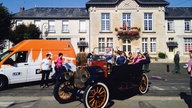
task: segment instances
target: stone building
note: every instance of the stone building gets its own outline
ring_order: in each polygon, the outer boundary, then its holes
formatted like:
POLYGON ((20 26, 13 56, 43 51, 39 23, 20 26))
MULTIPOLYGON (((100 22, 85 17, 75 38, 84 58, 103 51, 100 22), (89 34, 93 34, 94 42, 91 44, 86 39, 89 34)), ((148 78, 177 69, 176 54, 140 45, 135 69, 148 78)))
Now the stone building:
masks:
POLYGON ((126 52, 130 51, 134 53, 139 49, 143 52, 148 51, 152 57, 157 57, 159 52, 166 53, 168 59, 172 60, 174 55, 177 50, 181 51, 181 61, 185 61, 188 57, 188 52, 192 47, 192 7, 168 7, 169 3, 164 0, 89 0, 86 4, 86 8, 69 8, 37 7, 27 10, 22 11, 14 14, 14 18, 17 20, 17 24, 22 23, 28 24, 33 23, 40 27, 41 30, 43 31, 42 38, 47 39, 56 39, 61 40, 70 39, 76 51, 76 53, 81 52, 90 52, 96 47, 100 47, 99 50, 100 53, 104 53, 103 47, 112 47, 116 50, 118 49, 126 52))

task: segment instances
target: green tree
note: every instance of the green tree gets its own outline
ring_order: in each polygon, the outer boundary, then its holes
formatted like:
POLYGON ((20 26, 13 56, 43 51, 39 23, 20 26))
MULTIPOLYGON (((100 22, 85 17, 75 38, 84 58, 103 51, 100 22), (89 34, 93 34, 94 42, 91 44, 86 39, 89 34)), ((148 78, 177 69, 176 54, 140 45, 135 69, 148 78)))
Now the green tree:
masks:
POLYGON ((4 7, 2 3, 0 3, 0 49, 4 48, 1 46, 3 46, 2 41, 3 43, 4 39, 8 39, 10 34, 11 29, 13 25, 13 21, 10 19, 12 19, 12 15, 11 15, 8 10, 5 6, 4 7))
POLYGON ((17 26, 16 27, 12 32, 9 39, 15 44, 16 44, 24 40, 31 39, 39 39, 40 37, 41 32, 38 27, 37 28, 34 24, 24 25, 26 24, 22 24, 17 26))

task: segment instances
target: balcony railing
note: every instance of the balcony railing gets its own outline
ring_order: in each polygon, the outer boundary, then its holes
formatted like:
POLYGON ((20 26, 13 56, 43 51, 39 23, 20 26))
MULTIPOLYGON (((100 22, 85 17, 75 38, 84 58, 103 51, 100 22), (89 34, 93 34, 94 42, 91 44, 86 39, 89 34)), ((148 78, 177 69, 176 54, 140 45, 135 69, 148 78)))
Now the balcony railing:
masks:
POLYGON ((80 47, 88 47, 88 42, 82 41, 78 42, 77 41, 77 46, 80 47))

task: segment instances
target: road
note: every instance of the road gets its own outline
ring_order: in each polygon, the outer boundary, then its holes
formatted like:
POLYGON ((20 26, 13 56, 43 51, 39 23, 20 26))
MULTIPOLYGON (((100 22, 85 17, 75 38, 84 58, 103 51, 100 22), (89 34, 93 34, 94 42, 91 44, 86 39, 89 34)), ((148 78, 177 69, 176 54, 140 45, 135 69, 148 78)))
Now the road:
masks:
MULTIPOLYGON (((120 97, 112 100, 109 106, 112 108, 189 108, 189 105, 191 105, 191 98, 189 84, 189 76, 186 71, 185 69, 181 69, 181 73, 177 74, 171 73, 173 72, 167 72, 167 64, 163 63, 152 63, 150 66, 151 71, 148 73, 146 73, 148 76, 151 84, 148 93, 144 95, 139 95, 133 94, 132 90, 129 91, 127 96, 123 94, 125 98, 120 97)), ((52 107, 59 108, 84 108, 83 104, 79 101, 72 102, 67 104, 59 104, 54 98, 52 94, 53 89, 53 85, 52 85, 48 88, 41 89, 39 86, 39 82, 34 82, 36 83, 19 84, 15 85, 11 85, 7 90, 1 91, 0 92, 0 107, 17 108, 54 108, 52 107)), ((173 69, 174 65, 172 64, 168 64, 170 68, 169 70, 171 71, 173 69)), ((184 65, 185 64, 181 64, 181 67, 184 65)))

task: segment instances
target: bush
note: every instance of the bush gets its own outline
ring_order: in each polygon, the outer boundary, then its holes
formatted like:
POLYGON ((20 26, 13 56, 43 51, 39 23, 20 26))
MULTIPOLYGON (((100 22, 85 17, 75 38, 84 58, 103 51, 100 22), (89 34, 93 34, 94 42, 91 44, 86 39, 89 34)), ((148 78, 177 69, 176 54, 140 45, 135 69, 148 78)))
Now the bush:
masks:
POLYGON ((166 54, 162 52, 159 52, 158 55, 159 58, 165 59, 166 58, 166 54))
POLYGON ((77 66, 81 66, 83 63, 87 62, 87 53, 78 53, 76 58, 77 62, 77 66))

